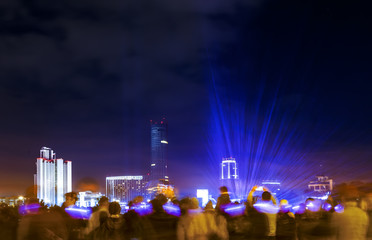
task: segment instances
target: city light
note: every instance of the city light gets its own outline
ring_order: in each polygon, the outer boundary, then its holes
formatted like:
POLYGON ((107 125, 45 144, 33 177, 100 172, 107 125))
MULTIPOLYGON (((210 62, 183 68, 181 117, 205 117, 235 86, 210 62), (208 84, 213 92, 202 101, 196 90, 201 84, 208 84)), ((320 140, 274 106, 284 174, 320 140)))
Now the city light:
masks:
POLYGON ((224 212, 225 212, 231 216, 235 217, 236 216, 240 216, 244 214, 245 212, 245 208, 247 207, 243 204, 238 204, 240 205, 234 204, 230 204, 225 207, 224 208, 224 212))
POLYGON ((109 177, 106 177, 106 180, 142 180, 143 178, 143 176, 113 176, 109 177))
POLYGON ((339 213, 343 213, 344 211, 344 206, 341 204, 337 204, 339 205, 335 206, 334 210, 335 208, 335 212, 339 213))
POLYGON ((257 203, 253 205, 257 211, 265 213, 268 213, 275 214, 279 212, 279 207, 278 207, 271 203, 267 203, 261 202, 262 203, 257 203))
POLYGON ((69 207, 65 209, 66 213, 67 213, 73 218, 78 219, 82 219, 86 220, 89 219, 92 213, 92 210, 89 208, 83 208, 73 207, 69 207))
POLYGON ((202 200, 202 206, 204 206, 208 203, 209 197, 208 195, 209 193, 208 189, 197 189, 197 198, 201 198, 202 200))

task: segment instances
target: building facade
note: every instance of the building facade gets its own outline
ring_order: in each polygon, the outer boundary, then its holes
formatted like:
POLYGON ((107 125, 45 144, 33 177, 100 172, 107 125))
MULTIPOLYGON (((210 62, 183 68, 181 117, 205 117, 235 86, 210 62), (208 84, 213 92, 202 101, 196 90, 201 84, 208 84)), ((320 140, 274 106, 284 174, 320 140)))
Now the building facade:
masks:
POLYGON ((137 196, 141 196, 146 197, 146 186, 147 182, 143 176, 112 176, 110 177, 106 177, 106 195, 110 201, 114 201, 125 202, 127 203, 132 200, 137 196))
POLYGON ((150 182, 154 182, 159 183, 157 182, 165 183, 169 181, 167 167, 168 169, 168 126, 167 122, 164 117, 160 122, 151 122, 151 155, 150 172, 150 176, 149 178, 150 182))
POLYGON ((86 191, 84 192, 79 192, 78 197, 78 201, 76 202, 76 206, 81 207, 93 207, 98 206, 99 199, 104 195, 99 192, 96 192, 86 191))
POLYGON ((168 123, 164 117, 160 122, 161 123, 151 121, 151 155, 150 176, 150 181, 168 182, 168 123))
POLYGON ((328 192, 333 190, 334 183, 332 178, 331 180, 328 176, 320 175, 318 175, 316 176, 317 180, 315 181, 310 181, 308 185, 308 189, 313 191, 316 192, 328 192))
POLYGON ((66 161, 61 158, 56 158, 56 155, 52 149, 46 147, 42 147, 40 151, 40 156, 37 160, 36 165, 36 174, 34 175, 35 187, 36 185, 37 198, 44 201, 44 203, 50 206, 55 205, 61 206, 64 201, 64 194, 72 191, 72 161, 66 161))
POLYGON ((221 180, 225 180, 238 179, 238 169, 237 164, 235 158, 229 157, 231 158, 223 158, 221 164, 221 173, 220 178, 221 180))
POLYGON ((281 189, 281 182, 280 182, 276 180, 263 180, 262 182, 262 186, 266 187, 272 194, 277 195, 281 189))
POLYGON ((231 197, 234 198, 238 198, 239 192, 239 190, 238 192, 240 182, 239 181, 238 164, 235 158, 231 157, 227 158, 222 158, 222 160, 220 166, 220 182, 221 186, 225 186, 227 187, 231 197))

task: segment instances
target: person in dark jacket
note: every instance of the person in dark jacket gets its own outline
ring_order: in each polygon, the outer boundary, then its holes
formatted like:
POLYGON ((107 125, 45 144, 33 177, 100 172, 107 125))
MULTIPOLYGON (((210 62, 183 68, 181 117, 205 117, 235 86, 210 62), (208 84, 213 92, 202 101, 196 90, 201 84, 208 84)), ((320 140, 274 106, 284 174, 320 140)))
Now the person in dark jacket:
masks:
POLYGON ((143 239, 154 240, 173 240, 177 239, 176 228, 177 230, 178 217, 169 214, 164 211, 163 206, 166 203, 162 197, 160 198, 154 198, 151 202, 153 209, 153 213, 149 215, 144 218, 145 232, 143 239))
POLYGON ((223 206, 228 204, 231 203, 231 202, 227 187, 225 186, 223 186, 219 188, 220 192, 220 195, 217 200, 216 208, 215 208, 217 212, 223 212, 223 206))

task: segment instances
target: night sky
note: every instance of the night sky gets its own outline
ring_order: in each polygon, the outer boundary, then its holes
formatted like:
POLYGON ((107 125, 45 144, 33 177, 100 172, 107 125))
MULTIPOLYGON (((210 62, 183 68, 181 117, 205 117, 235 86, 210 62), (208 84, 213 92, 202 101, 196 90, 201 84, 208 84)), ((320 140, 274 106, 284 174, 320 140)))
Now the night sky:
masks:
MULTIPOLYGON (((73 161, 73 190, 84 190, 93 183, 99 185, 98 190, 104 192, 105 176, 146 174, 150 161, 150 120, 158 121, 165 115, 169 125, 169 176, 180 192, 192 192, 195 187, 209 187, 217 175, 216 170, 220 159, 214 159, 214 150, 224 148, 216 143, 226 144, 216 136, 218 117, 229 116, 223 120, 236 133, 229 135, 232 143, 237 135, 251 134, 253 141, 261 142, 262 126, 271 116, 261 159, 268 166, 284 169, 293 162, 304 162, 298 173, 306 178, 321 172, 330 175, 338 182, 354 180, 372 181, 371 97, 372 63, 372 38, 370 28, 372 17, 368 9, 357 1, 243 1, 233 0, 211 1, 86 1, 6 0, 0 2, 0 164, 0 196, 22 194, 32 185, 36 159, 42 146, 50 147, 62 158, 73 161), (272 144, 276 141, 284 154, 279 158, 272 144), (293 159, 294 151, 305 157, 293 159), (254 130, 248 131, 237 128, 238 125, 254 130), (231 116, 239 115, 239 124, 231 116)), ((256 145, 248 151, 257 151, 256 145)), ((223 151, 225 155, 234 153, 223 151)))

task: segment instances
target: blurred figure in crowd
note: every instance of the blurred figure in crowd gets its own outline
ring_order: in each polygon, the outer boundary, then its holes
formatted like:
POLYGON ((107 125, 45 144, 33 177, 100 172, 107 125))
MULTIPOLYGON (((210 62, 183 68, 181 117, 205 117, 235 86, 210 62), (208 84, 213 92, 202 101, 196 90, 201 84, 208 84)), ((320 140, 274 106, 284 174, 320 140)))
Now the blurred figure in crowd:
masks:
POLYGON ((77 194, 76 192, 70 192, 65 194, 65 201, 62 205, 63 210, 64 209, 66 208, 75 206, 77 199, 78 201, 77 194))
POLYGON ((176 231, 177 227, 178 217, 169 214, 164 211, 163 206, 167 201, 167 199, 164 195, 160 194, 155 198, 151 202, 153 210, 153 213, 145 217, 144 220, 146 221, 145 226, 145 233, 144 239, 159 240, 173 240, 177 239, 177 235, 176 231))
POLYGON ((347 190, 342 198, 344 209, 343 213, 335 213, 333 220, 336 227, 336 235, 338 240, 351 240, 349 239, 358 240, 366 240, 367 232, 369 221, 367 213, 360 208, 358 206, 359 193, 356 187, 350 186, 347 190))
POLYGON ((177 227, 177 239, 180 240, 189 240, 190 238, 189 233, 189 229, 192 217, 190 214, 189 210, 192 208, 192 203, 190 198, 186 197, 179 202, 180 212, 181 210, 181 215, 178 222, 177 227))
MULTIPOLYGON (((68 234, 68 240, 74 240, 81 239, 82 230, 85 226, 85 222, 84 221, 80 219, 76 219, 72 216, 69 215, 66 211, 67 208, 76 208, 76 201, 78 200, 77 193, 75 192, 69 192, 65 194, 65 201, 62 205, 61 210, 63 211, 59 211, 65 221, 61 224, 65 224, 67 228, 68 234)), ((58 208, 55 210, 58 211, 58 208)))
POLYGON ((223 186, 219 188, 220 192, 220 195, 217 200, 216 209, 217 212, 222 212, 224 211, 220 208, 223 206, 227 204, 231 203, 231 202, 227 187, 225 186, 223 186))
POLYGON ((40 206, 38 199, 32 198, 26 201, 25 210, 25 216, 22 217, 19 224, 17 235, 17 240, 36 240, 40 239, 50 240, 48 239, 67 240, 68 238, 68 230, 63 218, 59 212, 52 210, 48 212, 40 206))
POLYGON ((108 207, 109 213, 105 211, 101 211, 100 210, 98 219, 99 221, 99 226, 93 230, 91 235, 93 240, 117 240, 124 239, 124 232, 123 230, 124 220, 120 214, 121 208, 118 202, 111 202, 108 207))
POLYGON ((125 239, 124 238, 124 233, 123 229, 125 222, 123 217, 120 213, 121 211, 121 207, 119 203, 117 202, 111 202, 109 205, 110 223, 111 227, 112 231, 111 229, 110 239, 115 240, 125 239))
POLYGON ((17 208, 7 206, 7 204, 1 202, 0 207, 0 233, 1 239, 6 240, 12 240, 16 239, 16 235, 19 215, 18 216, 17 208))
POLYGON ((254 202, 253 193, 258 190, 258 186, 254 186, 249 193, 247 199, 247 213, 250 219, 251 225, 251 239, 275 239, 276 231, 276 222, 278 209, 276 205, 276 199, 272 195, 267 188, 262 188, 263 192, 261 196, 261 201, 254 202))
POLYGON ((125 240, 140 239, 142 239, 142 236, 144 232, 143 223, 142 219, 139 214, 139 213, 135 211, 136 206, 140 205, 143 201, 143 197, 141 196, 137 196, 128 204, 129 206, 129 211, 125 213, 123 217, 125 222, 124 227, 124 234, 125 240))
POLYGON ((362 202, 361 206, 364 211, 366 211, 367 214, 369 219, 369 223, 367 231, 367 238, 368 240, 372 240, 372 192, 368 192, 365 197, 362 201, 362 202))
POLYGON ((290 213, 290 208, 291 206, 289 205, 287 200, 283 199, 280 202, 279 209, 280 209, 277 215, 276 238, 278 240, 295 240, 296 238, 296 225, 295 216, 291 211, 290 213))
MULTIPOLYGON (((109 205, 109 201, 107 197, 103 196, 99 199, 98 204, 98 209, 94 212, 92 214, 88 222, 88 224, 85 230, 85 234, 88 235, 94 230, 100 226, 100 216, 103 211, 107 216, 109 216, 109 212, 108 209, 109 205)), ((103 214, 102 217, 104 216, 103 214)))

